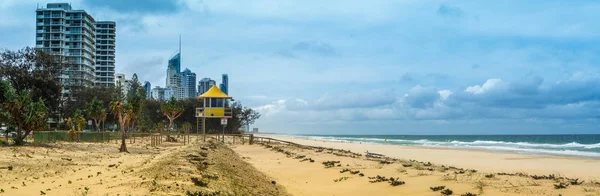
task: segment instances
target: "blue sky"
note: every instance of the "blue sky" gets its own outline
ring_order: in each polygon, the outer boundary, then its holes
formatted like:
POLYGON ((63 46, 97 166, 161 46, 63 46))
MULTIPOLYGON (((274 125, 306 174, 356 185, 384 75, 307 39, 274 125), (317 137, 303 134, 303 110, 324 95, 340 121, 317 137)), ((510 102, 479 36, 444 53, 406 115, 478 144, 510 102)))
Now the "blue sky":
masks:
MULTIPOLYGON (((178 34, 182 34, 182 65, 197 73, 198 78, 211 77, 220 82, 220 73, 228 73, 230 78, 230 94, 243 103, 260 111, 264 115, 254 126, 263 131, 286 133, 357 134, 486 134, 599 133, 600 97, 600 27, 596 21, 600 16, 600 1, 573 1, 542 0, 536 1, 473 1, 402 0, 392 1, 305 1, 155 0, 145 2, 116 0, 69 0, 75 9, 84 9, 98 20, 117 20, 117 70, 130 76, 134 73, 156 85, 163 85, 168 58, 177 50, 178 34)), ((0 6, 0 48, 15 49, 34 45, 34 13, 37 3, 44 6, 47 2, 23 0, 2 0, 0 6)))

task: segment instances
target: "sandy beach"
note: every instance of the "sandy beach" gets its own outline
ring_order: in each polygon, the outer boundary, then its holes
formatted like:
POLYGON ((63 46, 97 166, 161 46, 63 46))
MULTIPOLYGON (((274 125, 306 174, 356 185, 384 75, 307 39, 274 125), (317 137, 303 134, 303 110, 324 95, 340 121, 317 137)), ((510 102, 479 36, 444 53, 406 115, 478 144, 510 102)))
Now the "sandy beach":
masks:
POLYGON ((41 144, 26 146, 0 146, 0 195, 72 195, 76 196, 87 195, 206 195, 287 195, 284 187, 271 183, 272 180, 239 157, 226 146, 216 142, 206 143, 201 142, 189 144, 163 142, 156 147, 152 147, 149 140, 139 137, 135 143, 128 142, 129 153, 118 153, 118 143, 74 143, 64 142, 41 144))
POLYGON ((536 156, 480 151, 423 148, 373 144, 346 143, 297 139, 273 135, 264 136, 292 142, 303 145, 315 146, 306 148, 266 141, 250 146, 233 146, 234 150, 260 171, 275 179, 287 189, 290 194, 298 195, 440 195, 441 190, 433 191, 431 187, 442 186, 453 191, 453 196, 469 193, 477 195, 600 195, 600 185, 595 179, 600 177, 600 160, 566 157, 536 156), (363 154, 366 150, 387 155, 391 159, 369 159, 353 153, 363 154), (373 182, 378 175, 396 179, 406 184, 394 186, 389 181, 373 182), (336 161, 333 167, 327 168, 322 164, 328 161, 336 161), (302 160, 309 158, 315 162, 302 160), (568 184, 564 189, 559 186, 568 184), (582 179, 586 181, 579 185, 582 179), (573 183, 575 178, 580 179, 573 183))
POLYGON ((600 195, 600 184, 596 179, 600 170, 598 160, 567 157, 533 156, 479 151, 437 149, 371 144, 343 143, 290 138, 272 135, 266 136, 296 143, 292 144, 256 139, 254 145, 241 144, 238 137, 235 145, 229 136, 224 144, 211 140, 205 143, 192 139, 192 144, 172 143, 164 142, 153 148, 148 140, 140 138, 134 143, 128 142, 129 153, 118 153, 116 143, 75 143, 61 142, 18 147, 5 146, 0 148, 0 195, 306 195, 446 195, 590 195, 600 195), (387 155, 385 158, 370 158, 363 155, 366 150, 387 155))

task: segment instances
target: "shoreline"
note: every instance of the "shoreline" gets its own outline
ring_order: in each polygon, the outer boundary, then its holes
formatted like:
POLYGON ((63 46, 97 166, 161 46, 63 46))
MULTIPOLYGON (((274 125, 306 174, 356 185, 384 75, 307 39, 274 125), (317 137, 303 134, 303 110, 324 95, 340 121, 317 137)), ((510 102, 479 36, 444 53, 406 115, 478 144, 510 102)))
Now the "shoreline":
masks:
MULTIPOLYGON (((284 138, 289 139, 310 140, 326 142, 339 143, 364 144, 374 145, 393 146, 400 146, 406 148, 424 149, 439 150, 451 150, 472 151, 487 152, 492 153, 509 154, 540 157, 554 158, 577 159, 581 159, 600 160, 600 157, 579 155, 569 155, 546 153, 525 153, 513 150, 494 150, 474 147, 472 148, 461 147, 439 146, 440 147, 432 146, 404 145, 388 143, 364 142, 355 142, 343 140, 336 141, 319 139, 296 138, 297 135, 288 135, 266 134, 257 134, 258 137, 284 138)), ((589 134, 592 135, 598 135, 596 134, 589 134)), ((303 136, 302 134, 298 136, 303 136)), ((534 150, 539 150, 538 148, 534 150)))
POLYGON ((415 146, 407 146, 388 144, 339 142, 313 139, 303 138, 295 138, 288 136, 269 134, 258 134, 257 137, 267 137, 297 143, 302 145, 315 146, 347 150, 361 154, 368 150, 375 153, 380 153, 392 158, 411 159, 439 164, 450 165, 476 169, 487 172, 525 172, 535 174, 558 174, 590 180, 595 179, 600 179, 600 159, 588 157, 547 155, 533 155, 477 149, 442 148, 415 146))

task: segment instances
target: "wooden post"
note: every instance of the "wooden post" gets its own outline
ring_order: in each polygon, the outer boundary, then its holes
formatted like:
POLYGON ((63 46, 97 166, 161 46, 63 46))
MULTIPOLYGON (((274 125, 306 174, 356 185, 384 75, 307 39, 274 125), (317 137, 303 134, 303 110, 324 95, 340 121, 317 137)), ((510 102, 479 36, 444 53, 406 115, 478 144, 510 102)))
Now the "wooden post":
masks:
POLYGON ((249 137, 249 145, 252 145, 253 143, 254 138, 253 134, 250 134, 249 137))
POLYGON ((206 135, 205 137, 206 131, 206 118, 204 117, 202 117, 202 130, 203 138, 203 142, 206 142, 206 135))

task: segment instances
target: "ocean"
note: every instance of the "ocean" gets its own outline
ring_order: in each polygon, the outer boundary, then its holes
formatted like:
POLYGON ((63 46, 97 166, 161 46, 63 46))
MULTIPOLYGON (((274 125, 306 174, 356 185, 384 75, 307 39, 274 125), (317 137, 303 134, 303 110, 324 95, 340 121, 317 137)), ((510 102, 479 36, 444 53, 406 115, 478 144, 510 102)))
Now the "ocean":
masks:
POLYGON ((390 145, 415 146, 438 148, 473 149, 535 155, 547 155, 572 156, 594 158, 600 158, 600 134, 588 135, 289 135, 289 137, 335 141, 339 141, 359 143, 373 143, 390 145))

